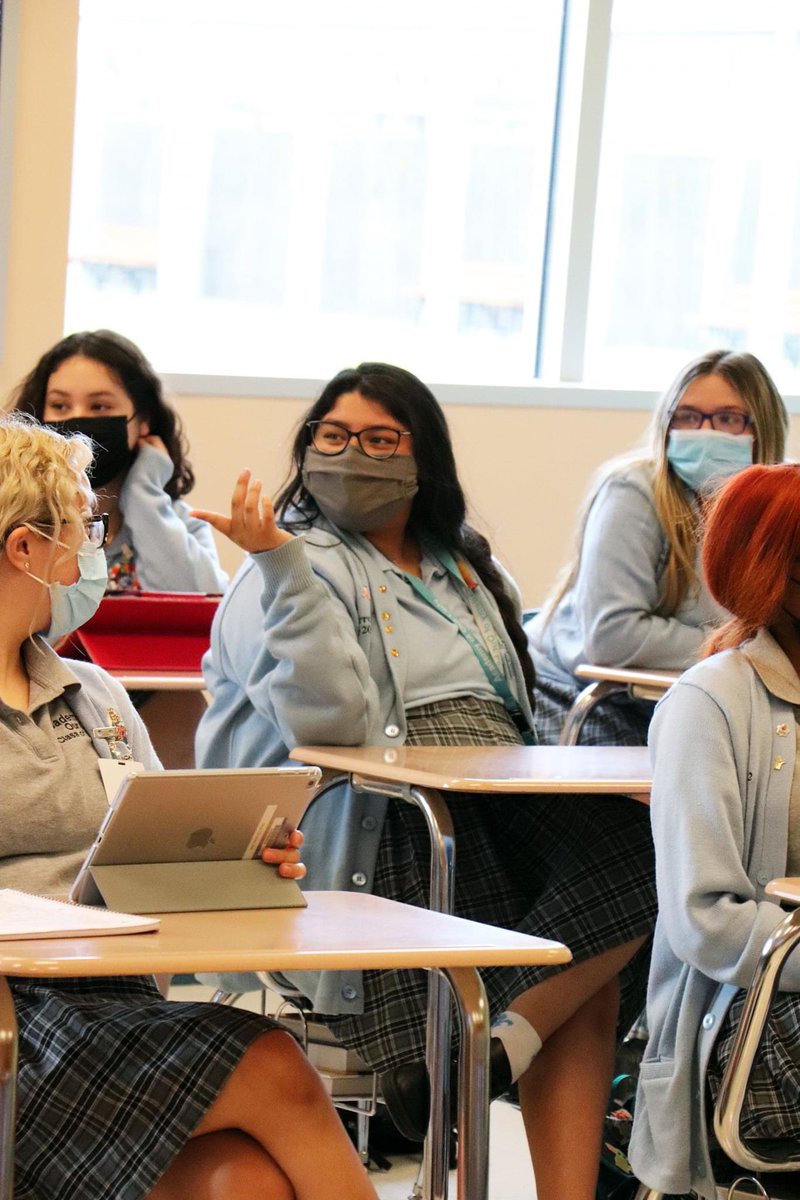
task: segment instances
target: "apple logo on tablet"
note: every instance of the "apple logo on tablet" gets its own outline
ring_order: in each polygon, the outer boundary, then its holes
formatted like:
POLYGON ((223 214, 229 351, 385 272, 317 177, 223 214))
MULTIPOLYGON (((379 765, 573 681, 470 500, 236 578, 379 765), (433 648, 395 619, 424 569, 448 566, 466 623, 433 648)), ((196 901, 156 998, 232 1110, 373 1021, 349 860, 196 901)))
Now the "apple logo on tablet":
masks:
POLYGON ((204 849, 210 844, 214 844, 213 829, 209 827, 204 827, 196 830, 191 833, 187 841, 186 845, 188 849, 204 849))

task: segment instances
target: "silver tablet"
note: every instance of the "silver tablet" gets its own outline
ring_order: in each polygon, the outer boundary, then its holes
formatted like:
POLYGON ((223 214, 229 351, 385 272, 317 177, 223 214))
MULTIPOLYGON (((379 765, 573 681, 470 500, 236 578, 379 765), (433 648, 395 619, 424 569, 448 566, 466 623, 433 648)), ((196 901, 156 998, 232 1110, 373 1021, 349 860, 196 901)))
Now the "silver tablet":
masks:
POLYGON ((143 771, 130 774, 123 782, 71 889, 70 898, 82 904, 100 904, 135 912, 198 911, 212 909, 266 907, 304 903, 296 884, 278 875, 277 870, 257 861, 263 848, 285 846, 289 832, 298 825, 321 780, 318 768, 289 767, 252 769, 143 771))

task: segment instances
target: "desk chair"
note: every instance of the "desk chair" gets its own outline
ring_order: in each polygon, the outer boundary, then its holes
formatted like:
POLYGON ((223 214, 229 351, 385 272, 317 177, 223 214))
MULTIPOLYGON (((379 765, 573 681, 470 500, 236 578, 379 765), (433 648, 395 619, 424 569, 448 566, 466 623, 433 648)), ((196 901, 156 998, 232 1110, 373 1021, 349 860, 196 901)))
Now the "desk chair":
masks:
MULTIPOLYGON (((724 1073, 713 1117, 713 1129, 722 1151, 740 1171, 730 1186, 717 1186, 718 1197, 739 1200, 757 1195, 768 1200, 800 1200, 800 1147, 786 1140, 744 1142, 740 1132, 740 1119, 752 1072, 785 962, 800 942, 800 907, 796 907, 784 919, 764 944, 754 976, 749 988, 728 1064, 724 1073)), ((776 880, 768 885, 767 892, 791 904, 800 905, 800 879, 794 880, 776 880)), ((634 1200, 660 1200, 663 1194, 641 1183, 634 1200)))

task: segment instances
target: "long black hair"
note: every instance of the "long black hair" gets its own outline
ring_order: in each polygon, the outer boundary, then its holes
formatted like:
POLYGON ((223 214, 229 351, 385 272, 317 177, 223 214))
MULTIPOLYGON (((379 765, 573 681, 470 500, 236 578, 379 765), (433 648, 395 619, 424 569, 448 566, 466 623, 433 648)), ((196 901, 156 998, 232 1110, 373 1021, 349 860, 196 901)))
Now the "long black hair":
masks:
POLYGON ((431 391, 412 373, 387 363, 367 362, 336 374, 300 422, 292 448, 293 472, 276 499, 277 515, 291 527, 309 527, 320 513, 316 503, 302 483, 303 462, 310 439, 306 422, 324 419, 341 395, 352 391, 380 405, 412 435, 419 489, 413 501, 407 529, 419 539, 430 541, 469 561, 495 600, 519 659, 532 704, 535 676, 527 642, 501 574, 493 560, 488 540, 466 523, 466 501, 457 473, 450 435, 444 412, 431 391))
POLYGON ((14 393, 14 408, 32 415, 41 422, 44 415, 48 383, 52 374, 68 359, 79 356, 98 362, 112 373, 132 401, 136 415, 148 423, 151 435, 161 438, 173 463, 173 474, 164 489, 173 501, 191 491, 195 482, 193 470, 187 458, 188 447, 179 416, 165 399, 160 379, 142 352, 134 343, 114 331, 102 330, 75 333, 67 336, 45 353, 14 393))

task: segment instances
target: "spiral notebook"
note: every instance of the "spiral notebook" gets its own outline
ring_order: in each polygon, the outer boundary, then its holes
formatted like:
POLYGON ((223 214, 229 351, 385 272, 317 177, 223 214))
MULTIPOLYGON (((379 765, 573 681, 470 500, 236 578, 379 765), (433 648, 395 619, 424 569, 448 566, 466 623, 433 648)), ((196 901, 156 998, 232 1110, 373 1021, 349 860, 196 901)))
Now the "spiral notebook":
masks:
POLYGON ((25 940, 33 938, 49 938, 95 936, 155 931, 160 925, 159 919, 116 912, 102 908, 90 907, 39 896, 13 889, 0 889, 0 940, 25 940))

